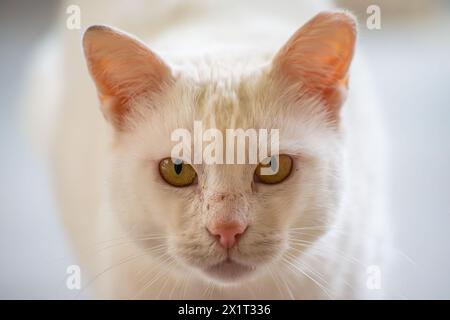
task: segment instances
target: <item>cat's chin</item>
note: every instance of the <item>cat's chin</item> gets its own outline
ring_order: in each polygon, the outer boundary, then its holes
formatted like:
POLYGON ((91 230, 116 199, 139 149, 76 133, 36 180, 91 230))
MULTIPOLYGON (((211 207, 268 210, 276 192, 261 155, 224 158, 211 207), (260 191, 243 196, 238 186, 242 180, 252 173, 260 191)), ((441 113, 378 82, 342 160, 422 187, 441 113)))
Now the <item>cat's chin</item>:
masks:
POLYGON ((253 266, 248 266, 229 259, 225 260, 212 266, 208 267, 202 270, 210 277, 221 282, 227 283, 231 283, 241 279, 249 276, 254 273, 256 268, 253 266))

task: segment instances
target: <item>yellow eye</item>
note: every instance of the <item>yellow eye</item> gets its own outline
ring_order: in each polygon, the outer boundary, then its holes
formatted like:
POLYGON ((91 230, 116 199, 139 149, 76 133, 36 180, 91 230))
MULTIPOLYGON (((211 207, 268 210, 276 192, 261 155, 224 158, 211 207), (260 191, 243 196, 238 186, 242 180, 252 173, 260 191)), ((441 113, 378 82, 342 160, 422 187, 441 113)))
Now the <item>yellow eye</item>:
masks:
POLYGON ((196 178, 196 173, 192 166, 188 164, 184 163, 180 160, 176 160, 173 162, 171 158, 165 158, 160 161, 159 166, 160 175, 167 183, 176 187, 183 187, 188 186, 194 183, 196 178))
POLYGON ((264 159, 261 163, 259 163, 255 171, 256 181, 266 184, 275 184, 279 183, 283 181, 290 175, 293 165, 293 161, 291 157, 287 155, 280 155, 278 156, 273 156, 269 158, 264 159))

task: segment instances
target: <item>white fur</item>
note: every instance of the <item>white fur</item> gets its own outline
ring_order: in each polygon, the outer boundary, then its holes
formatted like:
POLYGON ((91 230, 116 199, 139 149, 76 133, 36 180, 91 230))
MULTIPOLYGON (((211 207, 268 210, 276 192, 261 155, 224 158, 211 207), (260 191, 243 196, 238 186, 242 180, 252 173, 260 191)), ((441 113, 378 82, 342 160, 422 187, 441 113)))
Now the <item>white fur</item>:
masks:
MULTIPOLYGON (((314 5, 280 3, 273 9, 273 2, 248 2, 239 9, 229 0, 212 7, 194 0, 155 9, 164 19, 157 20, 156 16, 146 16, 154 7, 142 2, 135 19, 125 15, 103 14, 86 2, 81 3, 85 26, 91 23, 107 23, 136 34, 173 66, 177 76, 176 85, 156 101, 139 100, 132 131, 117 136, 100 114, 94 85, 90 80, 80 48, 81 33, 65 30, 61 34, 66 52, 64 65, 59 69, 65 88, 51 142, 51 159, 55 168, 56 188, 62 216, 83 270, 87 271, 96 296, 104 298, 275 298, 357 298, 376 297, 380 292, 367 290, 367 265, 382 265, 377 250, 383 240, 380 235, 385 231, 382 192, 382 131, 378 126, 376 107, 365 72, 357 55, 352 66, 349 97, 343 108, 340 130, 336 131, 325 119, 317 102, 306 98, 294 103, 289 90, 283 93, 276 83, 268 81, 265 66, 296 29, 321 10, 329 8, 328 4, 316 1, 314 5), (212 263, 220 260, 220 253, 210 250, 211 241, 201 227, 207 219, 203 199, 207 196, 192 189, 174 189, 161 181, 157 172, 158 161, 171 153, 170 133, 178 127, 191 128, 194 120, 202 120, 205 126, 224 128, 281 128, 281 153, 295 154, 295 172, 286 182, 273 186, 258 186, 254 193, 246 181, 252 177, 254 168, 247 166, 195 166, 208 192, 231 192, 237 195, 253 226, 240 245, 241 258, 262 265, 253 276, 231 284, 220 283, 207 277, 192 264, 212 263), (291 232, 291 236, 313 242, 310 248, 290 243, 287 236, 291 228, 305 228, 302 234, 291 232), (149 235, 155 236, 145 242, 138 239, 149 235), (178 7, 182 8, 180 17, 174 13, 178 7), (292 257, 290 266, 282 258, 292 257)), ((43 98, 37 95, 33 100, 45 105, 43 98)))

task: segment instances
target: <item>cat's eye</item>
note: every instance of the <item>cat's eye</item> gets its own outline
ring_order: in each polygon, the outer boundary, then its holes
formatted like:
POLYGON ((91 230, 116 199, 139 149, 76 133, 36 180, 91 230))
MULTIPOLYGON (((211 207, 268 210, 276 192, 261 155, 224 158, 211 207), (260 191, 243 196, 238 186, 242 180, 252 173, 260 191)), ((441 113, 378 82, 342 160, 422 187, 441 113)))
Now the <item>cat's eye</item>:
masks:
POLYGON ((293 161, 291 157, 287 155, 281 155, 277 156, 273 156, 265 159, 259 163, 255 171, 255 181, 266 184, 276 184, 281 182, 285 180, 290 174, 292 170, 293 165, 293 161))
POLYGON ((173 161, 171 158, 165 158, 160 161, 159 165, 159 169, 161 177, 169 184, 176 187, 183 187, 188 186, 192 184, 196 181, 196 173, 194 169, 191 165, 185 163, 178 159, 173 161))

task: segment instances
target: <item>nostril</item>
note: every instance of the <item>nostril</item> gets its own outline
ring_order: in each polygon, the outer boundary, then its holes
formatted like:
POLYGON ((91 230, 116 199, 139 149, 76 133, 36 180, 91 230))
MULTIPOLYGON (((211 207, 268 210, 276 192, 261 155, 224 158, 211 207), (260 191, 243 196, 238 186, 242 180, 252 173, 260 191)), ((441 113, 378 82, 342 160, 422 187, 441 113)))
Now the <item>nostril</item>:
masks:
POLYGON ((232 222, 234 223, 221 223, 213 224, 207 228, 211 235, 215 236, 218 241, 221 245, 227 249, 233 247, 242 234, 247 230, 247 224, 238 223, 232 222))
POLYGON ((240 240, 239 239, 245 232, 247 228, 247 226, 246 226, 243 231, 236 234, 235 237, 236 240, 240 240))

